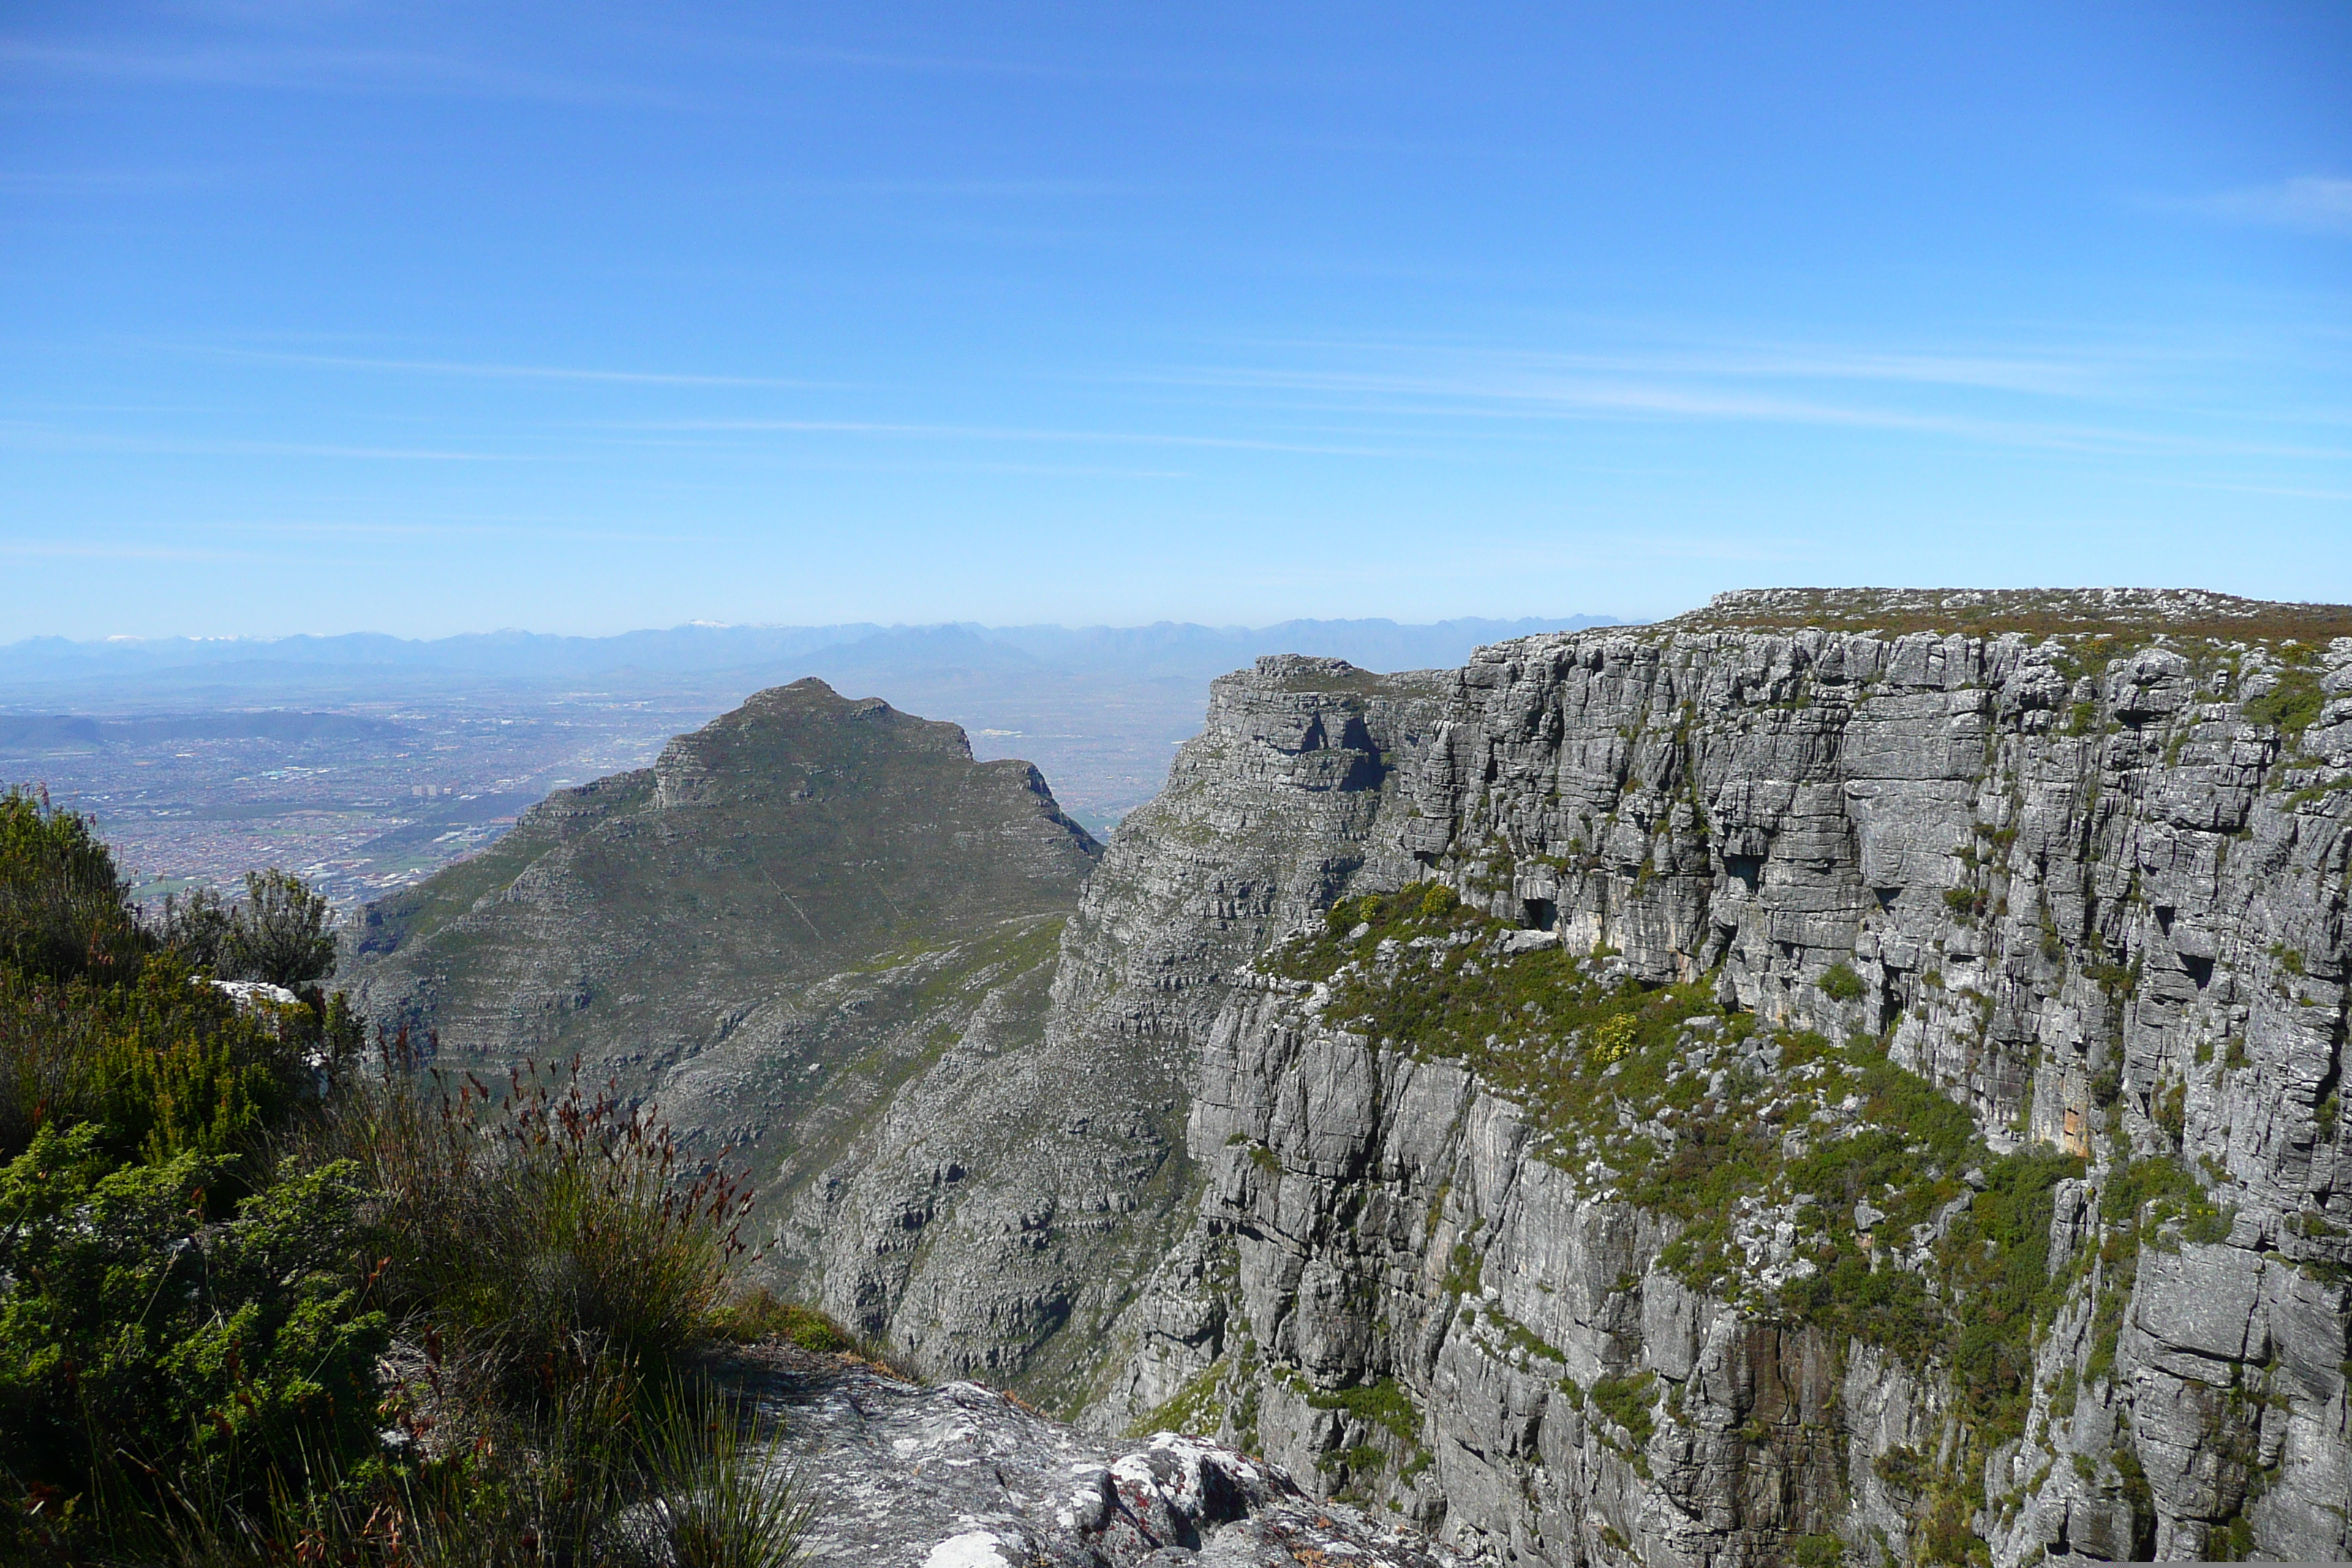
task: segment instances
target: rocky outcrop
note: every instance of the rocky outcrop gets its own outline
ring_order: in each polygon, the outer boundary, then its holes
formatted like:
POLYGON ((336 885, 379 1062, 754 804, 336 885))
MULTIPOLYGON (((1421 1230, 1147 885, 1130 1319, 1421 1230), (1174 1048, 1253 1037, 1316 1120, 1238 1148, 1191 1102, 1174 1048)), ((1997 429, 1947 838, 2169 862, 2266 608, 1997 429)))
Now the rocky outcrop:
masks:
POLYGON ((1307 918, 1360 879, 1391 884, 1412 866, 1400 841, 1398 792, 1429 742, 1444 677, 1433 673, 1380 677, 1335 659, 1279 655, 1213 682, 1202 732, 1181 748, 1161 795, 1125 818, 1063 938, 1045 1057, 1059 1065, 1056 1081, 1034 1089, 1050 1098, 1100 1081, 1125 1085, 1157 1163, 1101 1201, 1132 1214, 1137 1249, 1124 1267, 1086 1279, 1072 1300, 1072 1331, 1045 1352, 1033 1386, 1070 1409, 1097 1402, 1123 1364, 1107 1338, 1160 1259, 1189 1226, 1201 1175, 1184 1152, 1183 1128, 1202 1046, 1239 972, 1271 937, 1307 918))
POLYGON ((777 1457, 817 1505, 803 1546, 813 1568, 1264 1568, 1320 1563, 1367 1568, 1470 1568, 1466 1561, 1398 1522, 1307 1497, 1281 1468, 1214 1443, 1162 1432, 1126 1452, 1087 1438, 999 1392, 965 1382, 923 1388, 854 1362, 771 1349, 761 1364, 734 1370, 733 1380, 782 1430, 777 1457))
MULTIPOLYGON (((2352 1483, 2345 1375, 2352 1215, 2337 1110, 2347 1020, 2347 859, 2352 836, 2352 641, 2344 614, 2190 595, 1890 597, 1728 597, 1683 624, 1527 639, 1484 651, 1448 684, 1403 788, 1382 793, 1362 841, 1381 847, 1324 891, 1439 881, 1489 923, 1333 952, 1319 975, 1263 955, 1203 1029, 1187 1140, 1206 1187, 1199 1220, 1125 1317, 1097 1420, 1131 1421, 1156 1406, 1517 1562, 1933 1559, 1982 1540, 1992 1559, 2345 1555, 2352 1483), (1601 1075, 1593 1036, 1528 1021, 1453 1049, 1345 1016, 1340 1001, 1553 948, 1600 956, 1559 984, 1701 987, 1649 1101, 1601 1084, 1572 1118, 1545 1072, 1601 1075), (1968 1109, 1978 1167, 1913 1151, 1915 1173, 1843 1198, 1785 1189, 1821 1151, 1900 1131, 1867 1087, 1918 1081, 1968 1109), (1663 1208, 1628 1150, 1693 1151, 1744 1115, 1780 1131, 1753 1193, 1715 1217, 1663 1208), (1935 1331, 1895 1347, 1848 1331, 1841 1304, 1802 1288, 1842 1247, 1864 1279, 1921 1279, 1935 1331), (1965 1318, 2022 1297, 1971 1294, 1984 1260, 2035 1249, 2032 1322, 1967 1337, 1965 1318), (1702 1232, 1732 1262, 1710 1276, 1691 1251, 1702 1232), (1916 1201, 1918 1223, 1898 1235, 1885 1210, 1916 1201)), ((1139 888, 1174 848, 1121 836, 1087 895, 1099 907, 1124 854, 1139 888)), ((1181 858, 1196 885, 1213 881, 1207 843, 1181 858)))

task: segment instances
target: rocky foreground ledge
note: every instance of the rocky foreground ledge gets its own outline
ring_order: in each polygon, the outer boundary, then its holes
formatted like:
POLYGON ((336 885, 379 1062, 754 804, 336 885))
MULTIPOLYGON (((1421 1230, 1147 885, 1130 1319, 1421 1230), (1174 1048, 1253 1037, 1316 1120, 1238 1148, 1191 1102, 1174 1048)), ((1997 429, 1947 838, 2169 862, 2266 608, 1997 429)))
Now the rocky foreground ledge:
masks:
POLYGON ((1284 1469, 1210 1441, 1161 1432, 1126 1450, 1100 1445, 1003 1394, 966 1381, 922 1387, 854 1359, 771 1348, 759 1353, 742 1384, 780 1427, 780 1448, 816 1502, 807 1549, 811 1568, 1270 1568, 1306 1563, 1344 1568, 1475 1568, 1475 1561, 1430 1542, 1412 1528, 1307 1495, 1284 1469))

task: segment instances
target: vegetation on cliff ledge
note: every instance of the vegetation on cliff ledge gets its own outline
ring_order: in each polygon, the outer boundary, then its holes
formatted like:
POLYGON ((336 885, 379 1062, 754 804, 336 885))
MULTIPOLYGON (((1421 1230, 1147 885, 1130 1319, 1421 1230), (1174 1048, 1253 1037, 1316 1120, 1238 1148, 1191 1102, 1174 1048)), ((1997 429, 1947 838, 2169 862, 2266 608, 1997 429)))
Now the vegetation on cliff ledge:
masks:
POLYGON ((1609 952, 1580 956, 1555 946, 1514 952, 1526 941, 1431 883, 1337 903, 1318 929, 1296 937, 1261 960, 1261 971, 1328 988, 1322 1021, 1421 1058, 1460 1061, 1493 1089, 1526 1108, 1545 1140, 1541 1152, 1601 1197, 1621 1197, 1683 1222, 1659 1262, 1688 1283, 1761 1315, 1818 1325, 1950 1370, 1967 1415, 1987 1432, 2021 1432, 2032 1388, 2031 1350, 2063 1290, 2047 1256, 2055 1184, 2083 1172, 2082 1161, 2038 1147, 1997 1156, 1978 1136, 1967 1111, 1864 1035, 1839 1046, 1815 1033, 1775 1030, 1717 1001, 1712 979, 1644 986, 1609 952))

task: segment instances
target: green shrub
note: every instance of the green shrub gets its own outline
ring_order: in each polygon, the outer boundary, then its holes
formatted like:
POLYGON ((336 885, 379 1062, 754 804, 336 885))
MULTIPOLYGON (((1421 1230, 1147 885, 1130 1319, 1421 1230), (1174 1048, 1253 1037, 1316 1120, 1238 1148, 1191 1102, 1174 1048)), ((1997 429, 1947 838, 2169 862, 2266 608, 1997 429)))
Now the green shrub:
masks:
POLYGON ((379 1194, 371 1215, 371 1244, 384 1259, 388 1300, 395 1311, 425 1311, 518 1394, 545 1381, 545 1368, 609 1351, 657 1364, 709 1331, 723 1294, 728 1262, 743 1249, 733 1229, 750 1201, 741 1182, 713 1170, 688 1176, 672 1132, 648 1110, 626 1109, 609 1089, 592 1095, 581 1084, 576 1062, 563 1073, 512 1079, 504 1105, 492 1109, 487 1090, 468 1082, 446 1094, 434 1083, 388 1076, 359 1095, 322 1146, 357 1159, 379 1194))
POLYGON ((1423 1415, 1394 1377, 1383 1377, 1371 1384, 1336 1391, 1312 1393, 1307 1398, 1313 1408, 1341 1411, 1362 1421, 1381 1426, 1405 1444, 1417 1442, 1423 1422, 1423 1415))
MULTIPOLYGON (((751 1449, 745 1413, 678 1380, 677 1368, 724 1324, 718 1306, 745 1197, 740 1183, 688 1164, 662 1124, 569 1079, 516 1078, 499 1103, 471 1081, 454 1094, 404 1071, 405 1036, 384 1039, 386 1073, 355 1077, 362 1027, 345 999, 316 989, 333 963, 323 900, 282 872, 252 877, 235 908, 206 896, 168 905, 159 932, 142 931, 105 847, 81 820, 16 792, 0 797, 0 1560, 111 1563, 728 1564, 787 1563, 805 1510, 751 1449), (416 1385, 381 1386, 381 1357, 395 1331, 430 1363, 416 1385), (297 1003, 235 1002, 206 975, 261 978, 296 989, 297 1003), (384 1421, 432 1440, 388 1449, 378 1436, 384 1421)), ((804 1342, 838 1331, 804 1309, 751 1308, 804 1342)))
MULTIPOLYGON (((165 1160, 184 1151, 237 1157, 214 1189, 215 1214, 269 1174, 259 1142, 357 1056, 362 1032, 345 1000, 308 990, 298 1006, 240 1006, 200 978, 189 955, 143 931, 109 852, 84 820, 14 790, 0 797, 0 1159, 23 1152, 39 1124, 103 1123, 106 1150, 118 1159, 165 1160)), ((252 952, 275 953, 269 977, 306 984, 331 971, 332 943, 324 936, 325 901, 292 878, 276 872, 250 879, 252 916, 239 915, 252 952)))
POLYGON ((1845 962, 1841 961, 1830 966, 1820 980, 1820 987, 1826 995, 1840 1003, 1850 1003, 1860 1000, 1866 994, 1867 987, 1861 976, 1845 962))
POLYGON ((206 889, 166 899, 158 931, 160 941, 194 967, 222 979, 258 980, 290 988, 303 987, 333 973, 336 942, 328 929, 328 902, 296 878, 274 868, 246 875, 246 896, 232 906, 206 889))
POLYGON ((1917 1449, 1906 1446, 1896 1446, 1879 1455, 1873 1460, 1872 1468, 1883 1482, 1898 1492, 1914 1496, 1923 1491, 1933 1478, 1933 1470, 1927 1458, 1917 1449))
POLYGON ((1812 1534, 1798 1538, 1791 1545, 1789 1560, 1793 1568, 1843 1568, 1846 1559, 1844 1542, 1835 1534, 1812 1534))
POLYGON ((165 1159, 184 1151, 235 1157, 215 1198, 223 1214, 227 1199, 268 1175, 263 1136, 320 1095, 320 1062, 331 1077, 357 1052, 359 1026, 340 997, 311 1006, 239 1008, 226 994, 195 979, 178 956, 159 952, 123 981, 101 986, 80 975, 66 981, 0 966, 0 1158, 23 1151, 39 1125, 100 1124, 103 1149, 117 1159, 165 1159))
POLYGON ((94 1123, 63 1132, 46 1126, 1 1175, 0 1274, 13 1282, 0 1298, 0 1468, 21 1510, 44 1498, 78 1499, 106 1484, 130 1494, 115 1507, 157 1510, 173 1491, 254 1505, 275 1478, 299 1471, 313 1459, 361 1455, 373 1447, 374 1361, 388 1341, 383 1315, 362 1305, 363 1281, 350 1243, 361 1193, 349 1163, 284 1173, 219 1226, 205 1226, 204 1194, 223 1162, 190 1152, 160 1164, 107 1165, 94 1123))
POLYGON ((53 981, 87 977, 102 983, 134 975, 152 942, 142 929, 107 847, 97 838, 89 820, 51 808, 47 798, 12 788, 0 795, 0 965, 53 981))
POLYGON ((2082 1160, 2043 1148, 2026 1148, 1990 1163, 1985 1169, 1987 1185, 1956 1221, 1938 1256, 1945 1290, 1967 1303, 1953 1342, 1952 1365, 1963 1411, 1995 1441, 2021 1433, 2032 1390, 2032 1340, 2053 1316, 2065 1291, 2065 1278, 2053 1278, 2048 1267, 2048 1240, 2058 1182, 2083 1174, 2082 1160))
POLYGON ((524 1423, 460 1408, 466 1426, 440 1458, 417 1464, 310 1471, 247 1510, 224 1509, 215 1499, 191 1495, 116 1533, 101 1560, 110 1564, 203 1564, 206 1568, 268 1568, 310 1563, 408 1568, 792 1568, 814 1514, 814 1502, 794 1469, 770 1462, 759 1415, 706 1381, 641 1382, 625 1363, 608 1360, 564 1384, 538 1419, 524 1423))
POLYGON ((2177 1147, 2181 1143, 2185 1131, 2185 1082, 2177 1082, 2158 1097, 2152 1111, 2152 1120, 2168 1137, 2177 1147))
POLYGON ((2319 672, 2307 667, 2290 667, 2280 671, 2275 684, 2267 694, 2246 702, 2242 710, 2251 722, 2275 726, 2285 733, 2300 734, 2318 718, 2326 700, 2319 682, 2319 672))
POLYGON ((1646 1369, 1637 1373, 1598 1379, 1588 1391, 1588 1403, 1611 1423, 1626 1433, 1631 1447, 1637 1450, 1645 1447, 1655 1429, 1652 1411, 1656 1400, 1654 1372, 1646 1369))
POLYGON ((1873 1270, 1867 1258, 1852 1251, 1842 1251, 1827 1268, 1787 1286, 1781 1294, 1785 1308, 1799 1319, 1891 1349, 1915 1362, 1922 1361, 1940 1347, 1942 1321, 1916 1272, 1896 1269, 1873 1270))
POLYGON ((812 1306, 781 1299, 763 1288, 738 1295, 721 1305, 713 1315, 712 1327, 717 1333, 741 1343, 775 1339, 814 1353, 838 1353, 861 1351, 860 1342, 831 1316, 812 1306))

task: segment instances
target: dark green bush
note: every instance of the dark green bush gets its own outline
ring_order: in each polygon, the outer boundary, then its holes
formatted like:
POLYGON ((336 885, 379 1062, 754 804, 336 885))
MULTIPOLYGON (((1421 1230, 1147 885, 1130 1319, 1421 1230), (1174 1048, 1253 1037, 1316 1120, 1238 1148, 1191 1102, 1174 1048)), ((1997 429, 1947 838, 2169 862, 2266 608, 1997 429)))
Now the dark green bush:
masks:
POLYGON ((2032 1338, 2048 1321, 2063 1295, 2066 1280, 2053 1277, 2048 1267, 2048 1241, 2057 1183, 2084 1173, 2082 1159, 2038 1146, 2019 1151, 1985 1166, 1986 1185, 1957 1221, 1939 1253, 1939 1270, 1948 1289, 1969 1304, 1958 1328, 1951 1359, 1965 1413, 1997 1437, 2021 1434, 2032 1391, 2032 1338))
POLYGON ((370 1214, 370 1246, 385 1260, 384 1285, 394 1311, 429 1312, 440 1329, 519 1396, 544 1384, 547 1367, 580 1363, 608 1352, 656 1365, 712 1329, 730 1259, 742 1250, 733 1229, 749 1200, 742 1183, 716 1170, 688 1173, 670 1131, 648 1110, 627 1108, 608 1089, 592 1095, 581 1083, 576 1062, 562 1073, 514 1077, 502 1105, 470 1081, 444 1093, 437 1083, 392 1076, 359 1090, 320 1142, 320 1152, 356 1159, 377 1194, 370 1214))
POLYGON ((1789 1561, 1794 1568, 1843 1568, 1846 1554, 1843 1542, 1836 1535, 1823 1533, 1800 1537, 1791 1544, 1789 1561))
POLYGON ((100 1127, 88 1123, 65 1133, 47 1126, 0 1176, 0 1274, 13 1282, 0 1296, 0 1468, 24 1497, 68 1499, 110 1483, 152 1512, 175 1490, 250 1506, 263 1500, 271 1478, 299 1472, 312 1458, 362 1454, 373 1445, 375 1362, 387 1339, 383 1315, 366 1308, 352 1241, 360 1191, 348 1163, 285 1173, 216 1226, 205 1224, 205 1189, 221 1177, 223 1160, 189 1151, 163 1163, 110 1165, 100 1151, 100 1127))
POLYGON ((1616 1426, 1626 1432, 1630 1445, 1638 1449, 1646 1446, 1655 1428, 1652 1411, 1656 1400, 1654 1373, 1646 1369, 1637 1373, 1599 1379, 1589 1389, 1589 1404, 1616 1426))
POLYGON ((1866 994, 1867 987, 1861 976, 1847 963, 1842 961, 1831 965, 1822 975, 1820 985, 1823 993, 1835 1001, 1848 1003, 1860 1000, 1866 994))
POLYGON ((224 978, 261 980, 289 988, 304 987, 333 973, 336 943, 328 928, 328 902, 295 878, 275 868, 246 876, 247 897, 230 910, 228 927, 223 941, 224 978))
POLYGON ((682 1372, 713 1331, 743 1189, 716 1171, 690 1170, 661 1122, 570 1080, 517 1078, 500 1101, 472 1084, 453 1094, 404 1070, 405 1039, 384 1039, 386 1071, 364 1080, 355 1071, 362 1028, 345 999, 317 989, 334 961, 324 900, 283 872, 253 875, 234 907, 207 893, 168 902, 158 929, 146 930, 89 823, 17 791, 0 796, 0 1560, 113 1563, 704 1564, 783 1563, 805 1512, 747 1447, 751 1417, 682 1372), (421 1380, 384 1384, 380 1358, 396 1335, 430 1363, 421 1380), (294 1004, 232 999, 212 979, 261 979, 294 991, 294 1004), (388 1448, 378 1434, 389 1420, 411 1440, 388 1448))
POLYGON ((2252 722, 2273 725, 2288 733, 2299 734, 2318 718, 2325 701, 2317 669, 2297 666, 2283 669, 2271 691, 2244 704, 2243 714, 2252 722))
POLYGON ((133 975, 153 942, 141 928, 109 851, 87 819, 51 808, 46 797, 12 788, 0 795, 0 964, 29 975, 59 981, 87 976, 102 983, 133 975))
POLYGON ((244 898, 230 905, 207 889, 167 898, 157 931, 158 939, 194 967, 226 980, 259 980, 298 991, 332 973, 337 956, 325 899, 283 870, 273 868, 246 875, 244 898))
POLYGON ((360 1028, 340 996, 315 1005, 238 1007, 227 995, 196 978, 175 954, 157 952, 115 984, 100 984, 82 974, 65 981, 0 965, 0 1158, 26 1149, 38 1125, 100 1124, 103 1148, 117 1158, 163 1160, 187 1151, 235 1157, 216 1196, 224 1202, 268 1174, 264 1136, 304 1106, 319 1104, 325 1080, 357 1053, 360 1028))

